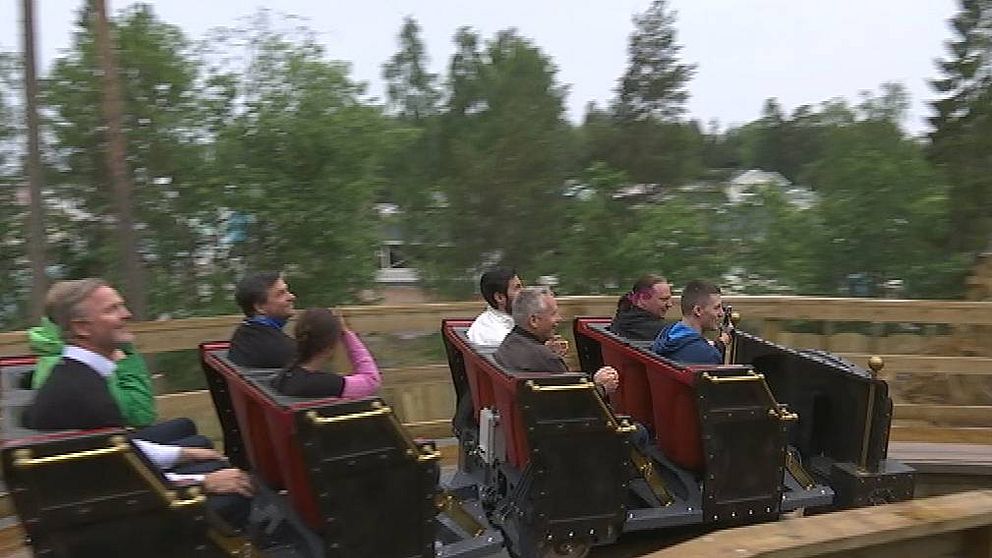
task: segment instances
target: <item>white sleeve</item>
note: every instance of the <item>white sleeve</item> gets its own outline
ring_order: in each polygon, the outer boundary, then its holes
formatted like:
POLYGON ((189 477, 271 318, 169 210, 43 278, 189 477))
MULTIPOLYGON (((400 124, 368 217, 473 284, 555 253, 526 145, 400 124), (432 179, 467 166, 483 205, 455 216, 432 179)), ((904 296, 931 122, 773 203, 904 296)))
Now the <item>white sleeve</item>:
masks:
POLYGON ((176 483, 186 483, 190 482, 197 483, 203 483, 206 474, 189 474, 169 473, 165 473, 165 477, 171 482, 176 483))
POLYGON ((137 439, 132 439, 133 444, 154 463, 158 467, 163 470, 169 469, 175 466, 179 459, 181 454, 182 448, 178 446, 158 444, 153 442, 137 439))

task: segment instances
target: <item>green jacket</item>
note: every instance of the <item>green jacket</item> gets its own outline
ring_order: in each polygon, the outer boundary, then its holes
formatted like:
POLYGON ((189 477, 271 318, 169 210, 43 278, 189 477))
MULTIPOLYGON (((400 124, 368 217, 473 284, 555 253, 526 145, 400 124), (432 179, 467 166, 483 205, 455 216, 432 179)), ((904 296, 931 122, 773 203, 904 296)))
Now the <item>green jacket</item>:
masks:
MULTIPOLYGON (((130 343, 122 348, 126 356, 118 362, 114 371, 108 379, 108 387, 112 396, 117 403, 128 426, 140 427, 152 424, 156 418, 156 413, 151 379, 144 361, 130 343)), ((59 328, 47 318, 43 318, 40 326, 29 329, 28 334, 30 347, 39 356, 32 380, 32 386, 35 390, 42 386, 61 357, 64 344, 59 328)))

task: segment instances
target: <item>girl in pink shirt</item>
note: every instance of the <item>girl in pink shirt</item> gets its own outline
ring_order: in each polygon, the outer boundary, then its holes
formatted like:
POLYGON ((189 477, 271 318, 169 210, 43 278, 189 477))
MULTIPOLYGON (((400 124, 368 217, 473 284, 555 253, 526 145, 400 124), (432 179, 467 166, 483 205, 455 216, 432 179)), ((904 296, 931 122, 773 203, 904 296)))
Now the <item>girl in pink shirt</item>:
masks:
POLYGON ((297 358, 291 366, 281 372, 273 381, 274 389, 287 396, 359 398, 375 394, 382 383, 378 367, 368 350, 356 334, 345 327, 341 319, 326 308, 312 308, 304 311, 297 319, 294 331, 297 347, 297 358), (344 376, 325 371, 340 341, 345 345, 352 368, 352 374, 344 376))

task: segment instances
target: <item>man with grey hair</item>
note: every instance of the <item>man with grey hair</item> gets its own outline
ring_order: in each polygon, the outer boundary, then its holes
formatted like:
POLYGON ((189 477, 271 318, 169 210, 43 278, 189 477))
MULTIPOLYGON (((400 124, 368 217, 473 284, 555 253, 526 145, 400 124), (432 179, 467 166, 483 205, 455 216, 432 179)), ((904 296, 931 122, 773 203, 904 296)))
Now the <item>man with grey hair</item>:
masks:
MULTIPOLYGON (((34 403, 25 413, 24 422, 27 427, 40 430, 92 429, 124 425, 124 418, 108 387, 108 378, 113 373, 121 344, 133 342, 134 336, 127 328, 131 315, 119 293, 101 279, 84 279, 52 286, 59 293, 49 309, 51 319, 60 328, 65 344, 61 358, 37 393, 34 403)), ((202 483, 205 492, 212 495, 208 502, 221 516, 234 525, 243 523, 250 507, 244 498, 250 497, 253 491, 250 479, 244 471, 222 465, 223 456, 213 449, 159 444, 135 438, 134 445, 162 470, 174 469, 167 477, 173 481, 202 483), (192 462, 204 462, 189 466, 189 474, 184 474, 181 465, 192 462)))
MULTIPOLYGON (((494 358, 499 365, 509 370, 519 372, 540 372, 565 373, 569 371, 563 359, 544 343, 553 337, 558 325, 562 320, 555 297, 551 291, 544 287, 529 287, 521 290, 514 302, 512 313, 514 320, 514 326, 495 353, 494 358)), ((601 367, 594 375, 593 381, 607 393, 613 392, 618 387, 618 374, 611 366, 601 367)))

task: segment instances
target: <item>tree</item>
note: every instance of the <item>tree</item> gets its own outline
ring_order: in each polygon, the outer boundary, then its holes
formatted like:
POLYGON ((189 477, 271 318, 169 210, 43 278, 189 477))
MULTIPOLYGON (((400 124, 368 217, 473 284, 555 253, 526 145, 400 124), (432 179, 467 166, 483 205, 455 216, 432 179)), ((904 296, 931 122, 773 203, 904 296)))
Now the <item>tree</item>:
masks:
POLYGON ((703 136, 697 123, 685 123, 680 121, 688 95, 686 87, 695 72, 695 65, 681 64, 678 57, 681 46, 675 42, 675 14, 669 11, 665 0, 654 0, 646 12, 634 16, 635 31, 630 36, 628 48, 628 66, 619 81, 609 118, 598 111, 587 113, 583 167, 604 161, 610 167, 624 171, 633 181, 668 185, 681 183, 697 177, 702 171, 703 136))
POLYGON ((615 193, 630 182, 623 173, 614 170, 601 163, 597 163, 584 171, 568 191, 571 196, 565 215, 565 220, 555 256, 555 268, 560 280, 560 290, 567 293, 592 294, 607 292, 628 282, 640 274, 636 270, 632 272, 629 268, 638 263, 627 260, 617 249, 629 231, 631 209, 628 204, 614 198, 615 193))
POLYGON ((537 267, 554 246, 558 228, 565 170, 562 150, 567 130, 563 117, 564 89, 556 83, 554 65, 539 49, 513 31, 502 31, 479 52, 477 35, 464 28, 456 36, 456 51, 449 66, 447 106, 440 123, 441 176, 439 201, 443 208, 435 224, 441 232, 427 266, 428 277, 438 281, 448 277, 461 282, 480 267, 501 261, 515 264, 528 273, 537 272, 537 267))
POLYGON ((18 196, 18 189, 22 188, 24 182, 20 162, 20 152, 13 147, 24 137, 23 120, 15 109, 19 99, 19 91, 24 90, 17 75, 22 75, 18 60, 12 53, 0 52, 0 276, 6 278, 7 287, 0 292, 0 330, 26 325, 27 309, 25 305, 31 289, 30 263, 27 257, 24 230, 21 225, 25 220, 24 196, 18 196))
POLYGON ((323 49, 309 36, 290 36, 274 30, 266 18, 260 16, 253 27, 231 38, 249 49, 243 58, 250 62, 236 84, 238 104, 232 105, 228 124, 219 131, 214 166, 227 171, 220 203, 236 215, 245 216, 244 238, 231 247, 231 254, 241 260, 245 269, 286 269, 297 292, 306 293, 307 304, 328 306, 356 300, 361 290, 369 288, 376 268, 375 254, 378 247, 378 220, 372 204, 384 184, 383 163, 401 149, 407 134, 397 133, 378 108, 361 103, 362 87, 349 79, 347 64, 327 59, 323 49))
POLYGON ((627 282, 638 275, 647 272, 664 274, 674 285, 682 285, 693 279, 702 279, 720 283, 720 279, 733 262, 728 256, 726 246, 715 233, 712 223, 713 208, 696 202, 691 196, 673 195, 661 203, 644 206, 627 220, 629 231, 617 248, 618 257, 626 261, 627 282))
POLYGON ((639 120, 647 118, 655 118, 665 121, 675 121, 683 114, 688 96, 687 85, 694 75, 696 65, 679 63, 679 53, 682 47, 677 44, 675 26, 676 14, 668 9, 667 0, 654 0, 644 13, 634 16, 635 31, 630 35, 628 47, 628 67, 619 82, 615 112, 621 120, 639 120))
POLYGON ((436 75, 427 71, 428 56, 420 35, 420 27, 414 19, 407 17, 398 35, 399 49, 383 67, 383 76, 387 83, 388 104, 398 124, 396 132, 403 128, 411 134, 406 141, 407 147, 386 161, 385 172, 387 179, 380 197, 382 201, 397 204, 401 211, 397 219, 404 242, 413 248, 407 252, 418 254, 417 247, 432 242, 433 222, 425 217, 431 213, 439 172, 439 109, 440 96, 436 75))
POLYGON ((428 60, 425 47, 420 36, 420 27, 414 18, 406 17, 398 37, 400 49, 383 67, 383 77, 387 85, 387 95, 389 106, 400 118, 416 122, 437 114, 440 95, 436 87, 437 75, 427 71, 428 60))
MULTIPOLYGON (((150 314, 208 312, 202 305, 196 282, 187 280, 191 271, 197 274, 204 268, 201 257, 211 242, 207 229, 217 208, 209 193, 201 191, 204 135, 197 103, 199 66, 184 35, 177 28, 159 21, 148 6, 140 5, 123 11, 110 25, 120 55, 117 69, 123 105, 120 118, 128 149, 127 168, 123 169, 134 182, 134 227, 141 264, 145 266, 150 314)), ((51 184, 59 201, 53 212, 54 250, 64 276, 100 275, 120 284, 123 274, 114 215, 114 196, 103 186, 110 183, 105 161, 108 145, 102 129, 100 70, 91 9, 88 4, 80 11, 71 51, 56 60, 44 88, 44 102, 52 115, 53 157, 57 172, 51 184)))
POLYGON ((960 0, 960 11, 950 22, 956 36, 947 44, 950 56, 936 62, 942 77, 930 81, 940 97, 931 103, 936 113, 930 120, 932 125, 930 157, 946 174, 950 180, 949 202, 955 227, 950 239, 950 249, 973 251, 983 249, 992 237, 992 162, 988 155, 992 150, 992 0, 960 0))
POLYGON ((903 279, 909 296, 936 298, 958 295, 962 287, 966 259, 947 252, 945 246, 952 229, 948 209, 947 189, 941 176, 926 161, 920 146, 902 136, 901 132, 892 121, 865 120, 853 125, 834 129, 827 137, 823 155, 812 165, 809 176, 821 198, 818 209, 825 233, 814 249, 819 287, 827 292, 844 283, 850 274, 865 274, 876 284, 889 279, 903 279))

